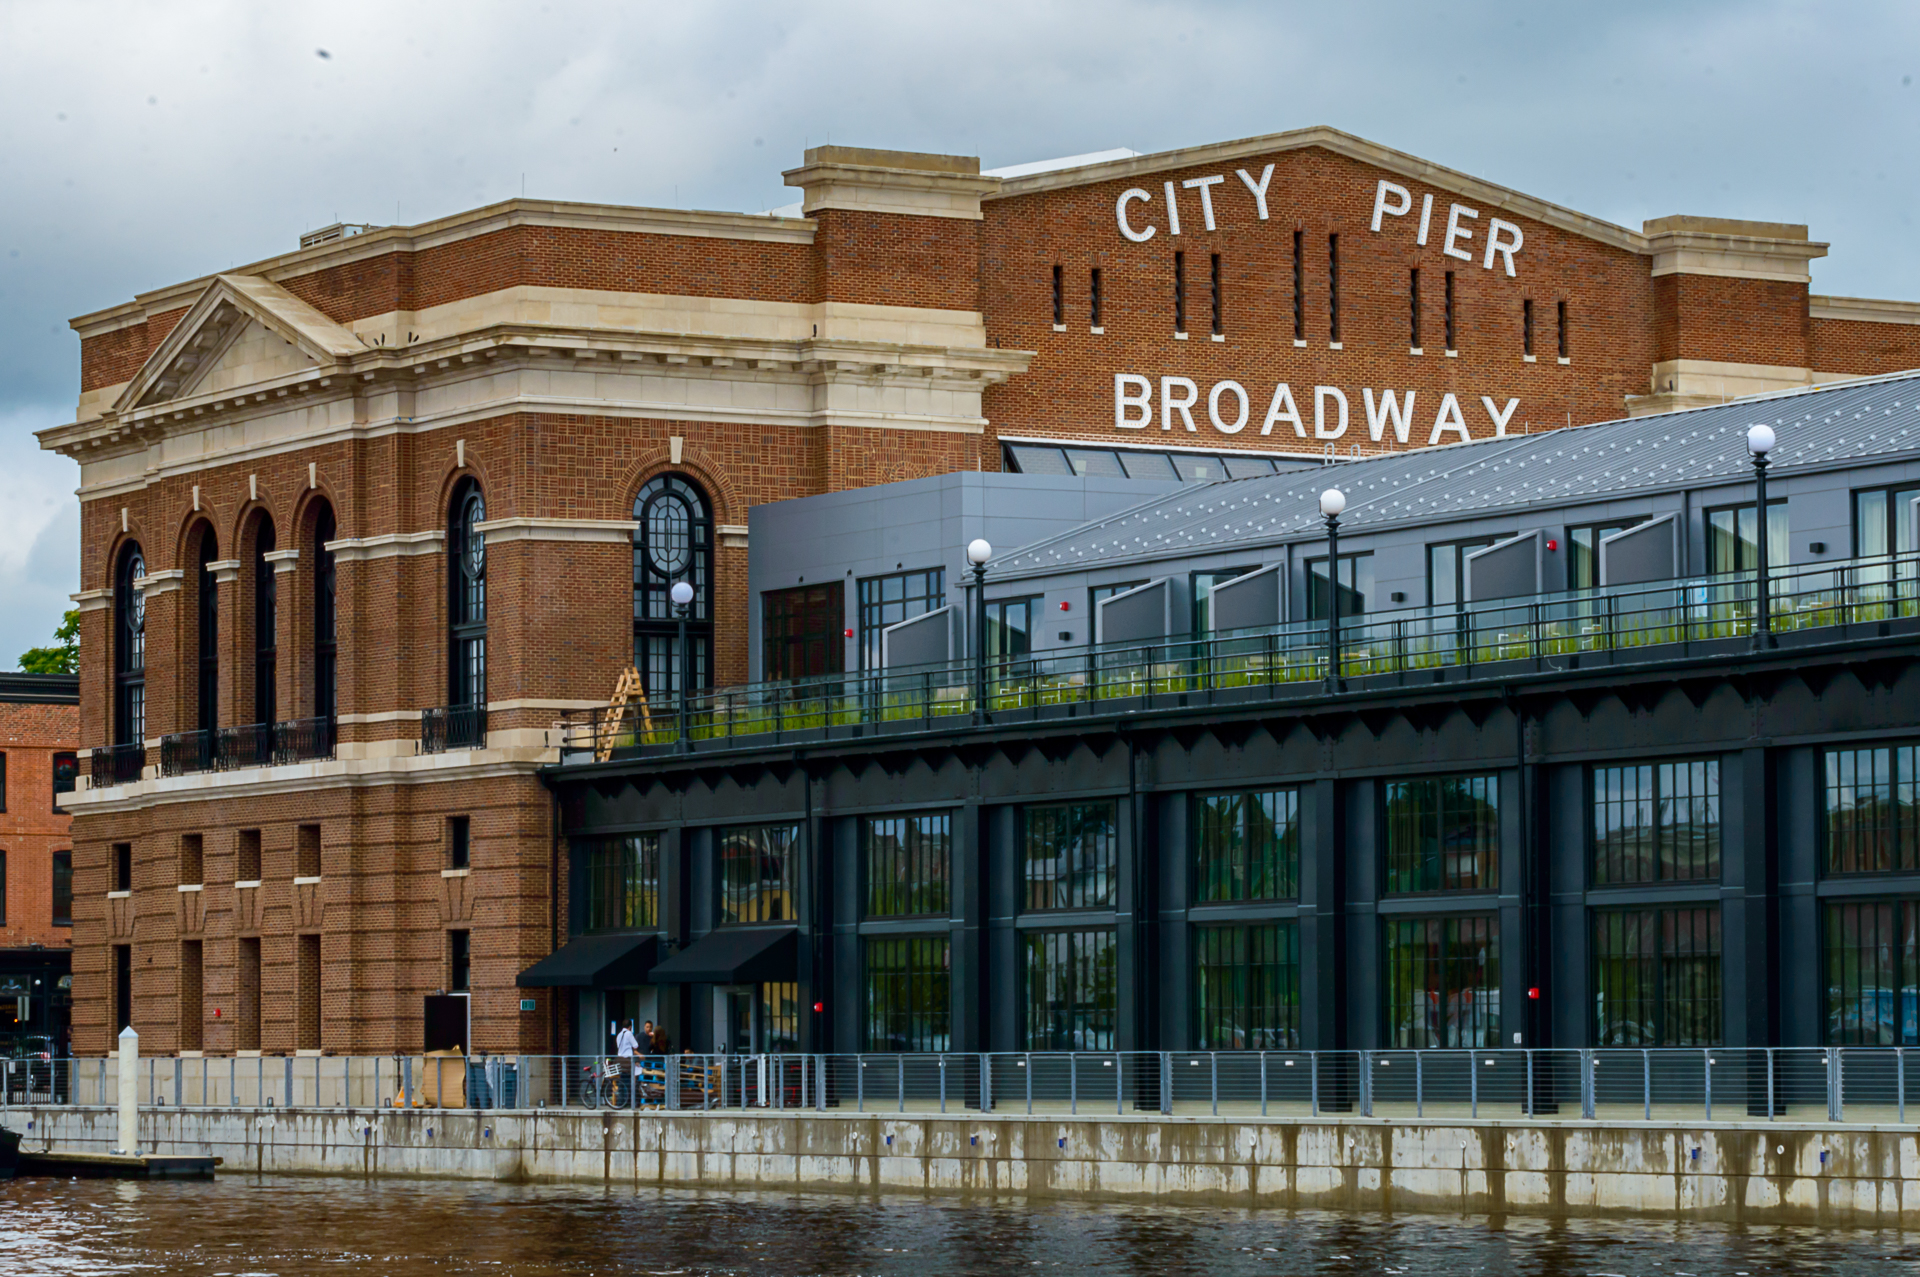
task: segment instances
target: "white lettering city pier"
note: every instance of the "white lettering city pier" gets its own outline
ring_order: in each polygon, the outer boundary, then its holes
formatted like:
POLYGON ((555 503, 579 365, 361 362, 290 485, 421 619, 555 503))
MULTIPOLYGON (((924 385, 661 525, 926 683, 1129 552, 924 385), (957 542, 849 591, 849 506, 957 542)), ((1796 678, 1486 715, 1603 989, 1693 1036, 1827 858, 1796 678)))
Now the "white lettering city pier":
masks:
MULTIPOLYGON (((1198 382, 1188 377, 1162 376, 1157 382, 1144 375, 1120 373, 1114 376, 1115 424, 1117 429, 1144 430, 1156 424, 1164 431, 1173 431, 1176 421, 1186 432, 1199 432, 1195 416, 1202 398, 1198 382)), ((1287 427, 1300 439, 1336 440, 1347 435, 1352 418, 1352 400, 1345 388, 1319 384, 1301 393, 1311 395, 1312 435, 1289 382, 1278 382, 1268 397, 1258 433, 1271 436, 1276 426, 1287 427)), ((1362 387, 1357 398, 1363 407, 1368 435, 1376 444, 1390 436, 1397 444, 1408 445, 1426 422, 1425 409, 1418 406, 1418 392, 1362 387)), ((1222 434, 1237 435, 1250 426, 1257 405, 1241 382, 1222 379, 1208 388, 1204 411, 1212 428, 1222 434)), ((1459 398, 1451 391, 1438 398, 1423 444, 1427 446, 1472 438, 1459 398)), ((1493 396, 1481 395, 1477 406, 1492 424, 1494 437, 1504 437, 1520 402, 1516 396, 1499 405, 1493 396)))
MULTIPOLYGON (((1144 243, 1158 234, 1161 222, 1154 220, 1157 205, 1169 236, 1182 235, 1180 198, 1174 180, 1162 181, 1162 200, 1144 188, 1128 188, 1116 198, 1115 213, 1118 230, 1130 242, 1144 243), (1137 203, 1147 207, 1136 210, 1129 208, 1137 203)), ((1480 263, 1484 270, 1492 270, 1498 258, 1508 278, 1516 277, 1515 259, 1525 245, 1522 227, 1498 216, 1486 221, 1480 263)), ((1460 203, 1448 204, 1440 246, 1442 254, 1468 262, 1475 260, 1474 242, 1482 211, 1460 203)), ((1369 227, 1374 234, 1384 233, 1386 219, 1406 218, 1413 210, 1413 198, 1409 188, 1383 178, 1377 183, 1369 227)), ((1177 188, 1196 192, 1204 228, 1209 232, 1217 230, 1216 187, 1233 190, 1225 174, 1181 180, 1177 188)), ((1234 171, 1250 199, 1258 221, 1270 220, 1268 192, 1275 165, 1268 163, 1257 179, 1245 168, 1234 171)), ((1433 226, 1434 196, 1426 193, 1421 199, 1415 244, 1427 246, 1433 226)))

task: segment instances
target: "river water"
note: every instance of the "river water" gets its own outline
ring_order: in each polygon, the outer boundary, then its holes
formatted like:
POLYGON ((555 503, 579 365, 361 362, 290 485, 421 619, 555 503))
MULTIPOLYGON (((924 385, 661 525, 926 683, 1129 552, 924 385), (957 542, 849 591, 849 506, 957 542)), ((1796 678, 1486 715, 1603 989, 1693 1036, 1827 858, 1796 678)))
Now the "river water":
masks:
POLYGON ((230 1175, 210 1184, 27 1180, 0 1185, 0 1274, 184 1274, 194 1277, 341 1274, 368 1277, 630 1274, 849 1274, 924 1277, 1021 1271, 1145 1275, 1334 1274, 1709 1277, 1920 1272, 1920 1238, 1889 1232, 1645 1222, 1354 1215, 886 1196, 760 1194, 230 1175))

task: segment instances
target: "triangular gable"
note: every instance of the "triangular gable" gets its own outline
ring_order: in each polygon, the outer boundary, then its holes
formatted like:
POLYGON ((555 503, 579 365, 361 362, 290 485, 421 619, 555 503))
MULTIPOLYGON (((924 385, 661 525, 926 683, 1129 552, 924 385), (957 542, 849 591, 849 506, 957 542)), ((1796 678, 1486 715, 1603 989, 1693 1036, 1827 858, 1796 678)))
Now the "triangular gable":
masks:
POLYGON ((1530 218, 1626 250, 1644 254, 1653 251, 1646 234, 1480 179, 1324 125, 1279 133, 1158 153, 1007 179, 988 200, 1111 181, 1174 169, 1227 164, 1257 155, 1318 147, 1385 171, 1467 197, 1483 205, 1530 218))
POLYGON ((254 366, 271 375, 304 367, 331 367, 366 348, 362 339, 279 286, 259 276, 218 275, 145 362, 114 405, 115 412, 192 395, 218 368, 254 366), (279 357, 265 358, 258 347, 268 344, 267 337, 285 344, 279 357))

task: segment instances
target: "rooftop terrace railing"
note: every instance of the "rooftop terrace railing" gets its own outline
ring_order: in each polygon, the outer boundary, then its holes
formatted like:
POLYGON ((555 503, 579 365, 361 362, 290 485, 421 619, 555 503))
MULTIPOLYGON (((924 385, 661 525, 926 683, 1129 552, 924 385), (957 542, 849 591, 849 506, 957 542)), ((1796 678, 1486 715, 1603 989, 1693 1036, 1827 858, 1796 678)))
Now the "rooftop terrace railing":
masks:
POLYGON ((335 722, 326 716, 266 724, 252 724, 166 735, 161 739, 160 774, 164 777, 282 765, 333 757, 335 746, 335 722))
MULTIPOLYGON (((1351 686, 1416 685, 1465 678, 1729 654, 1749 647, 1755 630, 1756 574, 1749 572, 1342 617, 1338 675, 1351 686)), ((677 703, 655 704, 644 718, 636 708, 571 711, 563 724, 563 762, 604 761, 681 750, 696 752, 753 747, 784 741, 951 729, 976 711, 975 669, 969 660, 748 685, 689 696, 687 740, 681 741, 677 703)), ((1052 649, 988 662, 984 710, 990 715, 1031 717, 1121 714, 1151 708, 1318 694, 1326 684, 1328 661, 1326 623, 1318 620, 1216 634, 1052 649)), ((1920 554, 1854 560, 1769 574, 1770 632, 1788 642, 1850 637, 1863 626, 1876 635, 1920 630, 1920 554)))
MULTIPOLYGON (((822 1112, 930 1114, 972 1111, 1081 1116, 1213 1116, 1242 1118, 1651 1122, 1767 1122, 1864 1125, 1906 1124, 1910 1099, 1920 1099, 1920 1049, 1898 1047, 1696 1048, 967 1052, 635 1056, 459 1056, 145 1057, 136 1062, 140 1104, 184 1108, 389 1108, 692 1110, 798 1109, 822 1112)), ((112 1106, 119 1102, 117 1059, 0 1060, 3 1103, 112 1106)))

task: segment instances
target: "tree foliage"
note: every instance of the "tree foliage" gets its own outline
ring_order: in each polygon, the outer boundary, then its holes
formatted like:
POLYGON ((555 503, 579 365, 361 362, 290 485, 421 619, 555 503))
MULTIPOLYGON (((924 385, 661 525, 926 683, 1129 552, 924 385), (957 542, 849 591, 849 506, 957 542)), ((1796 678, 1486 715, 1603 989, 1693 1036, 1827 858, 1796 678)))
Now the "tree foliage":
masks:
POLYGON ((73 674, 77 672, 79 651, 78 610, 69 610, 64 615, 62 622, 55 632, 53 645, 32 648, 20 655, 19 664, 21 671, 38 674, 73 674))

